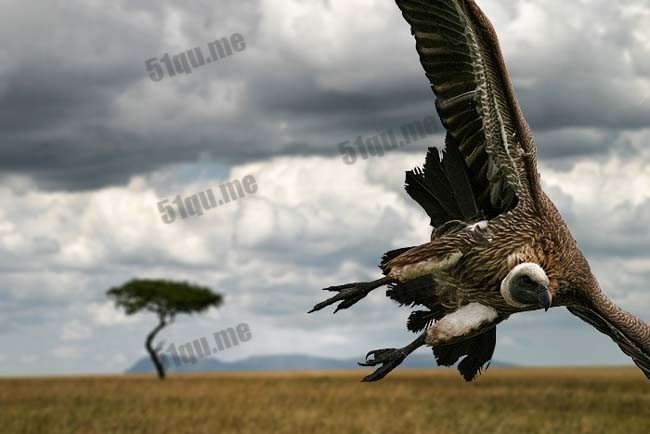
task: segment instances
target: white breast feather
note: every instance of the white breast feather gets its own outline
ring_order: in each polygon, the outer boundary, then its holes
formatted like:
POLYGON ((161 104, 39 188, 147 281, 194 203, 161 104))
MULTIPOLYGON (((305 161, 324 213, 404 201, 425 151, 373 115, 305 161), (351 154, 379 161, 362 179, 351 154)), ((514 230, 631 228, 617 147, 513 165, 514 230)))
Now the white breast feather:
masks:
POLYGON ((494 322, 498 318, 498 313, 494 308, 478 303, 474 302, 461 307, 456 311, 445 316, 430 328, 427 335, 427 344, 432 345, 442 344, 453 338, 458 337, 465 336, 487 324, 494 322))

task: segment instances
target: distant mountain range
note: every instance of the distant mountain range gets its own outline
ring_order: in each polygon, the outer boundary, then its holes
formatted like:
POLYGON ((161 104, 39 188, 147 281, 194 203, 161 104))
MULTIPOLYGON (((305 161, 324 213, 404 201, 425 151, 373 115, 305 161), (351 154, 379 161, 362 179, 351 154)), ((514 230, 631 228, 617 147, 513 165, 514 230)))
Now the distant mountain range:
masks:
MULTIPOLYGON (((360 369, 356 362, 363 361, 363 357, 356 359, 338 359, 298 354, 284 354, 282 355, 267 355, 255 356, 231 362, 223 361, 213 357, 208 357, 198 360, 195 364, 189 363, 182 364, 178 367, 172 366, 167 370, 170 372, 210 372, 217 371, 221 372, 244 371, 289 371, 312 370, 331 370, 360 369)), ((399 368, 437 368, 436 363, 431 354, 421 353, 415 353, 405 360, 399 368)), ((154 372, 154 367, 149 357, 143 357, 127 370, 127 374, 149 373, 154 372)), ((497 361, 493 361, 490 366, 514 366, 507 363, 497 361)), ((373 371, 368 367, 368 373, 373 371)))

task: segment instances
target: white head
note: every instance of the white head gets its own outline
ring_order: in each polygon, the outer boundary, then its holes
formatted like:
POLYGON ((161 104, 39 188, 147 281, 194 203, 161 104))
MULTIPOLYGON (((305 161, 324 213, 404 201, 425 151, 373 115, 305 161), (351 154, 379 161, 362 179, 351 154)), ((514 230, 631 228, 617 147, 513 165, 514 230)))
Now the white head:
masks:
POLYGON ((549 280, 544 270, 537 263, 523 263, 514 267, 502 281, 500 292, 507 303, 514 307, 521 308, 528 308, 532 306, 542 307, 546 310, 551 307, 552 299, 552 295, 549 290, 549 280))

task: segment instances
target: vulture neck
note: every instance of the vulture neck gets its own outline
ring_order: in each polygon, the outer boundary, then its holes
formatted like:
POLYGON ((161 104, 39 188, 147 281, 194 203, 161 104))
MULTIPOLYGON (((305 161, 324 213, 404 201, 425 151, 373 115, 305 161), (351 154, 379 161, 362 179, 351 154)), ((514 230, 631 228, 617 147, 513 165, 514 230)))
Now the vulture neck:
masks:
POLYGON ((601 316, 626 338, 635 343, 645 354, 650 360, 650 325, 631 313, 616 305, 602 290, 596 283, 595 288, 590 295, 591 306, 589 306, 592 310, 601 316))

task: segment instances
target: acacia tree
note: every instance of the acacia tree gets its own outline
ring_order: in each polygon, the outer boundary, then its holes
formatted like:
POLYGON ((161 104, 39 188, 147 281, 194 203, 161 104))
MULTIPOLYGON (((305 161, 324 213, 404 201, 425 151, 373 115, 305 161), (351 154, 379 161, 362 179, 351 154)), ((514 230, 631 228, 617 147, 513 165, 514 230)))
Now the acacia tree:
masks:
POLYGON ((118 287, 111 288, 107 292, 107 296, 114 300, 116 307, 124 309, 128 316, 144 310, 155 313, 158 317, 159 323, 146 337, 145 346, 161 380, 165 379, 165 370, 153 345, 153 341, 158 332, 173 321, 177 314, 190 314, 203 312, 210 307, 217 307, 221 305, 223 298, 221 294, 215 293, 208 288, 195 285, 185 282, 178 282, 166 280, 134 279, 118 287))

